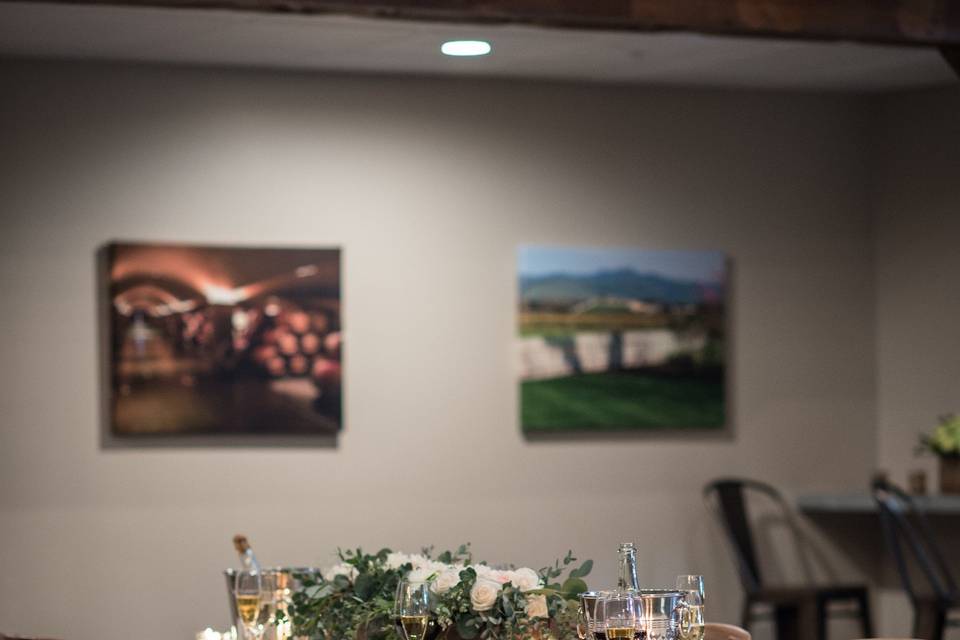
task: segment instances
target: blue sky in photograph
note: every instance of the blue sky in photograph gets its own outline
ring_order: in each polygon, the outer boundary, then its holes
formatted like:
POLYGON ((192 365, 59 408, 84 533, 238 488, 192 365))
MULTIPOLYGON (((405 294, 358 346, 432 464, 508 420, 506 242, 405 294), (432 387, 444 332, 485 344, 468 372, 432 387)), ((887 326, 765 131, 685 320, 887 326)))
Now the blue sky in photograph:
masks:
POLYGON ((573 247, 529 245, 520 247, 518 255, 518 268, 520 276, 538 276, 560 273, 575 275, 593 274, 599 271, 630 269, 640 273, 655 273, 671 278, 710 283, 716 283, 723 277, 725 266, 725 255, 718 251, 648 250, 620 247, 573 247))

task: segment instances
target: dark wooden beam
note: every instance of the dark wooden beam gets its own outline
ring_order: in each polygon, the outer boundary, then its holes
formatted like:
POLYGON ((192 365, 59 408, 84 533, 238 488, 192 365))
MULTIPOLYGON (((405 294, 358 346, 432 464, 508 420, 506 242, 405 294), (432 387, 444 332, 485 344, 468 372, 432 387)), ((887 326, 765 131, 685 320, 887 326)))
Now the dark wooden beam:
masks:
POLYGON ((729 35, 743 35, 803 39, 838 39, 864 42, 940 46, 960 46, 960 0, 60 0, 72 4, 106 4, 138 6, 205 8, 271 12, 324 13, 420 20, 434 20, 467 23, 504 23, 615 30, 655 31, 667 30, 729 35))

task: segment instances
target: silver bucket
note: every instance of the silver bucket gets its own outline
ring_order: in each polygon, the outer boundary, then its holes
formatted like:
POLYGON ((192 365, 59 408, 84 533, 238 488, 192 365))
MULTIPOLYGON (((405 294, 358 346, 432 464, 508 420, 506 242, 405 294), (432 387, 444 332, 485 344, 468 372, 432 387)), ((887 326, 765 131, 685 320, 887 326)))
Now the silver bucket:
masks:
MULTIPOLYGON (((646 640, 677 640, 679 633, 680 618, 682 610, 686 605, 684 593, 678 590, 658 589, 642 589, 632 594, 639 600, 642 615, 647 624, 646 640)), ((605 640, 604 630, 595 628, 595 615, 597 602, 602 596, 613 592, 599 591, 584 592, 580 597, 581 606, 588 631, 593 634, 594 640, 605 640)))

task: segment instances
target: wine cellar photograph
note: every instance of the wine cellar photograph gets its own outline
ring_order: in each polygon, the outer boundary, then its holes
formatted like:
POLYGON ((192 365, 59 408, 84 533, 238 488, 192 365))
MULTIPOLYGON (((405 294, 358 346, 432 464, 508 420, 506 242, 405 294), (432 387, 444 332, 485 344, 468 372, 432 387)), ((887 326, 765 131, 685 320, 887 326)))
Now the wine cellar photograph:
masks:
POLYGON ((281 249, 208 247, 149 244, 113 244, 107 247, 109 275, 112 433, 117 436, 236 433, 263 434, 332 434, 341 427, 341 394, 340 251, 336 249, 281 249))

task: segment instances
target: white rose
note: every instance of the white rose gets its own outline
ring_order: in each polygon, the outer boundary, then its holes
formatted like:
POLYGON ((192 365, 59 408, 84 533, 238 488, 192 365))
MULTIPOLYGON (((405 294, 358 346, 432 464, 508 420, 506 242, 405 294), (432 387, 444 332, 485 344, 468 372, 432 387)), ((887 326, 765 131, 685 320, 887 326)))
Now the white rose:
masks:
POLYGON ((459 569, 454 567, 450 567, 440 572, 431 585, 431 591, 438 595, 446 593, 460 582, 459 569))
POLYGON ((424 568, 422 567, 413 569, 407 574, 406 579, 408 582, 415 583, 422 583, 427 582, 434 572, 429 568, 424 568))
POLYGON ((540 577, 537 572, 529 568, 521 568, 512 571, 511 582, 516 588, 524 592, 536 589, 541 586, 540 577))
POLYGON ((433 562, 428 558, 419 554, 413 554, 407 557, 414 569, 430 567, 428 566, 433 562))
POLYGON ((509 583, 512 579, 512 571, 493 570, 488 573, 487 578, 496 582, 502 585, 509 583))
POLYGON ((493 569, 486 565, 479 564, 477 565, 469 565, 475 572, 478 578, 489 577, 493 573, 493 569))
POLYGON ((407 554, 400 552, 392 552, 387 555, 385 566, 389 569, 399 569, 401 566, 410 562, 410 558, 407 554))
POLYGON ((501 584, 493 580, 478 577, 470 592, 470 598, 473 609, 478 612, 488 611, 493 608, 501 590, 501 584))
POLYGON ((454 567, 443 562, 435 561, 430 561, 428 565, 426 565, 432 572, 438 575, 443 572, 454 567))
POLYGON ((528 618, 545 618, 549 616, 547 605, 546 596, 542 595, 530 595, 526 597, 525 611, 528 618))
POLYGON ((323 574, 323 578, 328 581, 333 581, 337 575, 342 575, 353 581, 357 574, 356 568, 351 565, 344 563, 340 563, 330 568, 325 572, 323 574))

